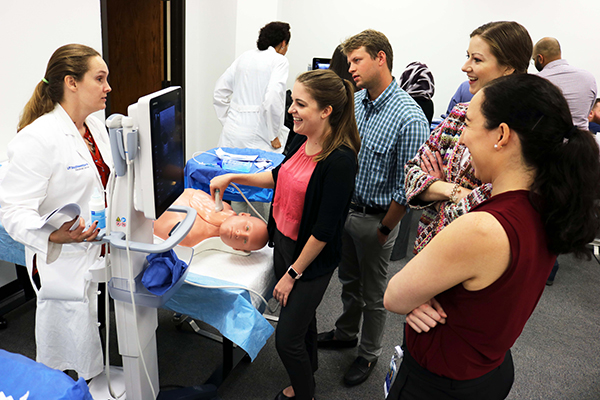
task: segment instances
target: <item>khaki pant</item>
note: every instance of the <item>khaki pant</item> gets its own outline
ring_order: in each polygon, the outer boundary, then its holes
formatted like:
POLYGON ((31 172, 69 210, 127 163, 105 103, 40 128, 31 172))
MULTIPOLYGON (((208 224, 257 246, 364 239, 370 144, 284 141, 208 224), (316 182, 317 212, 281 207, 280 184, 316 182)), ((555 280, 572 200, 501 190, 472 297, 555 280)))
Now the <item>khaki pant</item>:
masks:
POLYGON ((383 305, 383 298, 387 284, 387 273, 390 257, 395 240, 398 234, 400 223, 392 230, 383 246, 379 244, 377 237, 377 227, 379 222, 385 214, 364 214, 351 209, 346 220, 342 240, 342 258, 339 268, 339 278, 342 285, 342 294, 343 312, 336 322, 335 338, 342 340, 353 340, 361 332, 358 354, 371 362, 377 359, 381 354, 381 345, 387 312, 383 305))

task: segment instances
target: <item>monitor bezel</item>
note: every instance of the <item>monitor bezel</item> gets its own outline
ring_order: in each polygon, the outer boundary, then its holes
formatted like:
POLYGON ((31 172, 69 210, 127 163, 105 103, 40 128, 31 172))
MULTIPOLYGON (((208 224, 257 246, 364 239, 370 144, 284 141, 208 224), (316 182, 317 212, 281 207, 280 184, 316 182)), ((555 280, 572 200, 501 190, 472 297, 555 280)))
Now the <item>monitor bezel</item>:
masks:
POLYGON ((158 219, 177 198, 184 192, 185 147, 185 130, 183 120, 184 116, 182 90, 180 86, 173 86, 142 97, 138 100, 136 108, 139 144, 139 154, 135 163, 136 189, 136 195, 135 208, 139 211, 143 212, 146 218, 154 220, 158 219), (176 182, 177 188, 162 199, 157 199, 157 177, 155 173, 159 161, 153 145, 157 133, 153 131, 152 120, 153 110, 160 108, 166 109, 165 104, 170 105, 175 104, 180 113, 177 117, 181 119, 181 144, 180 148, 182 165, 178 166, 181 170, 181 175, 176 182))

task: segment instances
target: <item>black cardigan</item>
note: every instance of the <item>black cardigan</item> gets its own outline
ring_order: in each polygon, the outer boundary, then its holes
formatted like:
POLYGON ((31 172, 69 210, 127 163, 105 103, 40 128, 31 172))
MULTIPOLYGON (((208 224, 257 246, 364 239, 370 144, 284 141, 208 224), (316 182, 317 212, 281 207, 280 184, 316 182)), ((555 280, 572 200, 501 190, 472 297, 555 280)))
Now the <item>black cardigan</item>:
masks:
MULTIPOLYGON (((343 146, 333 151, 326 159, 318 162, 308 183, 299 231, 293 257, 294 263, 311 235, 320 241, 326 242, 325 247, 303 273, 302 280, 309 280, 323 275, 335 269, 341 260, 342 233, 355 183, 355 176, 358 168, 356 155, 350 148, 343 146)), ((277 191, 277 180, 280 167, 292 157, 306 140, 306 136, 297 135, 285 160, 276 168, 272 172, 274 184, 274 190, 277 191)), ((269 235, 269 246, 273 247, 273 237, 276 227, 271 206, 271 214, 268 225, 269 235)))

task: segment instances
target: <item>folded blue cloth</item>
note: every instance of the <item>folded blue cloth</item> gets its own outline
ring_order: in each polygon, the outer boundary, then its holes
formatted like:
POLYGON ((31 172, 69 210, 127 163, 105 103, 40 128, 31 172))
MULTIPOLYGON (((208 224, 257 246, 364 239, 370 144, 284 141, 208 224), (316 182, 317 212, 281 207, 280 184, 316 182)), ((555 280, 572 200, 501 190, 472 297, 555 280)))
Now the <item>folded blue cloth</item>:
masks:
POLYGON ((162 295, 178 281, 188 267, 186 263, 178 258, 173 249, 163 253, 149 254, 146 258, 149 264, 142 277, 142 284, 152 293, 158 296, 162 295))
POLYGON ((85 381, 81 376, 77 382, 61 371, 50 368, 18 354, 10 353, 0 349, 0 384, 0 398, 4 398, 1 394, 14 399, 27 398, 31 400, 35 399, 72 400, 93 400, 85 381))
MULTIPOLYGON (((248 291, 241 289, 224 289, 202 288, 189 284, 185 284, 165 303, 164 308, 201 320, 214 327, 224 336, 243 349, 254 360, 274 331, 273 327, 252 304, 248 291)), ((231 285, 238 286, 237 284, 202 275, 198 275, 190 271, 187 275, 186 282, 209 286, 227 286, 231 285)))
POLYGON ((0 260, 2 260, 24 266, 26 265, 25 256, 25 250, 24 245, 16 241, 9 236, 5 229, 0 222, 0 260))

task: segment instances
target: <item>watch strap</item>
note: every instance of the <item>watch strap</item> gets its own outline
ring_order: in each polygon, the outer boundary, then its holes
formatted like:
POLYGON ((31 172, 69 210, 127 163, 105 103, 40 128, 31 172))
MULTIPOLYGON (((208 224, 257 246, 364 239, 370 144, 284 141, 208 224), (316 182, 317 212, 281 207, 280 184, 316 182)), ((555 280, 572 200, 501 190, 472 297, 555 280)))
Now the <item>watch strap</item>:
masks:
POLYGON ((302 274, 297 272, 293 267, 294 266, 290 266, 287 271, 287 272, 293 279, 297 280, 301 278, 302 276, 302 274))
POLYGON ((378 230, 383 234, 387 236, 391 233, 391 231, 393 230, 386 226, 380 221, 378 224, 378 230))

